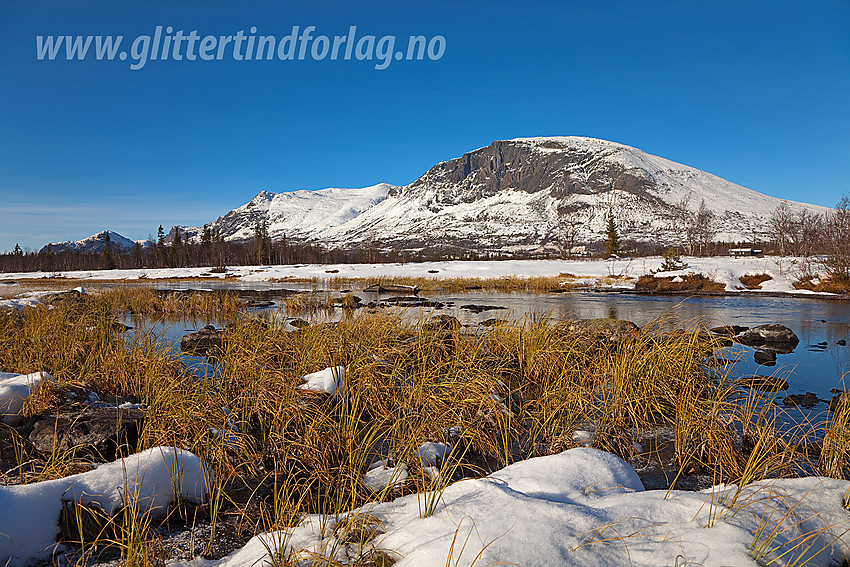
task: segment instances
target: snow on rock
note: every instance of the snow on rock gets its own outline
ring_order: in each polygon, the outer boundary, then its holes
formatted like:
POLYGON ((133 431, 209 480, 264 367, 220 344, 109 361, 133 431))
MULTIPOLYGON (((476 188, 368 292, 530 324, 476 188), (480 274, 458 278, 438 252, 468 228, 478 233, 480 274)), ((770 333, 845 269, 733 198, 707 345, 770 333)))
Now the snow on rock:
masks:
POLYGON ((178 495, 182 500, 197 504, 204 503, 212 482, 212 474, 200 458, 184 450, 166 447, 156 447, 98 467, 91 471, 55 480, 15 486, 0 486, 0 558, 9 559, 8 567, 20 567, 42 559, 48 559, 55 548, 59 515, 64 502, 76 501, 85 505, 98 507, 110 515, 117 513, 124 505, 137 505, 139 514, 150 512, 163 515, 178 495))
POLYGON ((377 494, 396 484, 404 482, 409 476, 407 465, 403 463, 390 467, 386 459, 382 459, 372 464, 364 476, 364 484, 377 494))
POLYGON ((38 372, 24 375, 12 373, 0 373, 0 413, 2 422, 13 426, 21 423, 22 418, 18 415, 23 407, 25 401, 40 385, 45 380, 52 380, 51 374, 43 372, 38 372))
MULTIPOLYGON (((433 516, 421 517, 423 494, 408 495, 391 502, 369 504, 350 514, 369 513, 379 520, 385 533, 376 537, 371 545, 398 559, 396 567, 440 565, 498 565, 599 567, 681 565, 723 566, 792 565, 828 566, 841 564, 848 552, 850 515, 841 505, 849 482, 820 478, 762 481, 750 485, 739 492, 734 486, 720 486, 701 492, 671 491, 645 491, 634 469, 616 456, 591 448, 577 448, 555 455, 518 462, 485 478, 460 481, 443 490, 433 516)), ((357 550, 335 539, 332 518, 309 516, 295 529, 254 537, 244 548, 218 561, 200 559, 179 565, 199 567, 247 567, 264 564, 270 550, 279 550, 283 559, 307 559, 312 553, 331 558, 345 565, 355 564, 357 550)))
POLYGON ((0 309, 18 310, 27 307, 34 307, 41 303, 41 297, 53 293, 48 291, 38 291, 22 294, 13 298, 0 300, 0 309))
POLYGON ((346 389, 346 379, 345 368, 342 366, 330 367, 323 370, 303 376, 302 379, 305 383, 297 387, 299 389, 316 392, 322 392, 334 395, 338 392, 342 395, 346 389))
POLYGON ((417 450, 420 464, 423 468, 428 467, 439 467, 445 462, 452 449, 452 446, 442 443, 427 442, 426 440, 417 450))

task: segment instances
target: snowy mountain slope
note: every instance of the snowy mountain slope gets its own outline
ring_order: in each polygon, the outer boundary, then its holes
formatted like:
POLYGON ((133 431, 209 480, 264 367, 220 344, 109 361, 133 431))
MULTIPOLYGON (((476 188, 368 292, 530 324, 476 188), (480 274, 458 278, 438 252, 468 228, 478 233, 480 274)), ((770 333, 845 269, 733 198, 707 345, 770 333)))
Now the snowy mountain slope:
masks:
MULTIPOLYGON (((434 166, 411 185, 398 187, 383 184, 361 189, 330 189, 284 193, 261 192, 252 201, 220 217, 213 224, 227 239, 250 239, 257 220, 267 220, 272 238, 288 237, 352 249, 365 240, 405 249, 441 246, 480 250, 536 250, 557 240, 559 219, 579 226, 578 241, 600 241, 608 211, 613 212, 623 238, 659 244, 675 244, 683 240, 676 207, 684 204, 693 212, 703 203, 715 214, 716 241, 743 241, 766 236, 766 219, 781 201, 745 188, 705 172, 658 157, 626 145, 585 137, 552 137, 499 141, 434 166)), ((791 202, 792 209, 827 210, 822 207, 791 202)), ((187 235, 197 234, 198 229, 188 229, 187 235)))
MULTIPOLYGON (((307 190, 279 193, 262 191, 249 202, 227 213, 212 223, 211 227, 218 230, 226 240, 241 240, 253 237, 256 222, 264 220, 268 222, 270 235, 276 240, 284 237, 302 240, 321 240, 325 232, 354 219, 359 215, 382 201, 394 186, 382 183, 371 187, 349 189, 339 188, 330 188, 314 191, 307 190)), ((181 234, 190 238, 199 238, 203 228, 193 227, 181 227, 181 234)), ((170 242, 171 234, 166 240, 170 242)))
MULTIPOLYGON (((98 233, 81 240, 73 241, 66 241, 49 244, 51 251, 57 253, 68 251, 73 251, 87 253, 97 253, 103 250, 107 233, 109 236, 111 248, 131 249, 135 246, 136 242, 125 237, 113 231, 102 231, 98 233)), ((47 245, 42 250, 44 253, 47 249, 47 245)))

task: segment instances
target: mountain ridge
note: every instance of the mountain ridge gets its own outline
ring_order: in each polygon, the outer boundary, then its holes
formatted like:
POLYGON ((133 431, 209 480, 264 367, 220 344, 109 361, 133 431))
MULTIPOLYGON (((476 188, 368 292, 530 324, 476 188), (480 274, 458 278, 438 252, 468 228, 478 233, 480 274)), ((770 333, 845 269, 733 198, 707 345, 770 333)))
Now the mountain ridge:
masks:
MULTIPOLYGON (((496 141, 452 159, 437 163, 408 186, 396 186, 384 183, 362 188, 306 190, 277 193, 261 190, 251 201, 220 216, 208 225, 228 240, 250 240, 257 222, 266 222, 270 236, 353 250, 365 242, 387 248, 415 250, 435 247, 482 251, 535 252, 561 244, 565 224, 576 243, 601 242, 607 215, 612 214, 624 239, 657 245, 674 245, 683 243, 683 211, 693 214, 701 206, 712 214, 715 240, 732 242, 765 239, 768 235, 767 218, 782 201, 722 179, 717 176, 617 142, 576 136, 514 138, 496 141)), ((183 237, 199 242, 203 227, 178 227, 183 237)), ((827 208, 788 200, 791 209, 824 212, 827 208)))

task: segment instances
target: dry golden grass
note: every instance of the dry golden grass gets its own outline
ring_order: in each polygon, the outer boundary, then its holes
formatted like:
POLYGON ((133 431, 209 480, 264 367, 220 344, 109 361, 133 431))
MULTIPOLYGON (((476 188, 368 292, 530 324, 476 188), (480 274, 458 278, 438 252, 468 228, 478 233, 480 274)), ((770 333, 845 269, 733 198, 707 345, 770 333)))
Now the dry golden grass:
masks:
MULTIPOLYGON (((634 441, 639 432, 664 427, 675 432, 675 465, 679 474, 701 473, 720 481, 750 482, 768 475, 789 474, 789 463, 801 457, 794 444, 778 436, 768 413, 770 396, 751 392, 742 402, 737 384, 727 376, 707 367, 712 350, 722 345, 699 325, 677 333, 662 333, 663 321, 622 337, 616 342, 537 317, 495 327, 484 333, 471 333, 459 325, 429 320, 415 321, 385 312, 346 314, 340 322, 309 325, 294 331, 249 317, 229 294, 198 294, 171 300, 144 288, 116 289, 85 296, 78 302, 0 314, 0 372, 51 371, 57 383, 45 386, 26 408, 32 414, 62 407, 64 391, 81 386, 118 399, 137 398, 149 407, 138 450, 165 444, 189 449, 209 462, 216 474, 211 514, 240 514, 251 531, 291 526, 304 513, 340 514, 370 501, 435 487, 419 468, 416 450, 424 441, 448 441, 455 447, 442 469, 458 476, 482 476, 517 460, 556 452, 575 446, 573 434, 577 428, 596 430, 596 446, 629 458, 635 457, 634 441), (121 334, 111 325, 115 317, 128 310, 138 313, 171 313, 220 317, 229 324, 216 375, 198 378, 185 372, 178 356, 160 347, 161 337, 151 328, 121 334), (409 480, 377 496, 363 484, 364 473, 373 461, 387 457, 410 467, 409 480), (348 388, 335 397, 298 390, 301 376, 331 366, 345 366, 348 388), (254 486, 265 495, 258 511, 249 512, 232 487, 254 486)), ((839 477, 846 472, 845 412, 838 414, 827 437, 821 471, 839 477)), ((74 469, 75 455, 54 455, 52 459, 21 453, 20 460, 35 460, 25 481, 53 478, 74 469)), ((147 559, 138 533, 130 533, 124 545, 142 565, 147 559)))

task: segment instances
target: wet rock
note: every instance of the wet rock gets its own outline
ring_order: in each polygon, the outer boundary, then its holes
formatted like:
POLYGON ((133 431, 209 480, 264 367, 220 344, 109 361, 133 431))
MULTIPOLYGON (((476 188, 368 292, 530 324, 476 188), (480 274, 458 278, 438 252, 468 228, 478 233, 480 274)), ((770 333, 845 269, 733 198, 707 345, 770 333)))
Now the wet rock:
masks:
POLYGON ((117 321, 111 322, 111 327, 114 331, 119 332, 125 332, 129 330, 133 329, 133 327, 117 321))
POLYGON ((830 401, 829 406, 829 410, 834 413, 843 400, 845 404, 850 401, 850 392, 840 391, 834 395, 830 401))
POLYGON ((765 325, 761 325, 738 334, 735 339, 742 344, 749 346, 757 347, 761 350, 770 350, 781 354, 792 352, 799 343, 799 339, 793 331, 787 327, 777 324, 769 324, 765 325))
POLYGON ((776 364, 776 358, 777 356, 775 352, 769 351, 758 350, 754 352, 753 357, 756 363, 762 365, 768 366, 772 366, 776 364))
POLYGON ((196 332, 187 334, 182 338, 180 343, 181 351, 185 353, 197 356, 205 356, 213 349, 219 349, 222 347, 225 330, 221 329, 217 329, 212 325, 207 325, 196 332))
POLYGON ((836 342, 836 344, 839 346, 845 346, 847 345, 847 341, 845 339, 841 339, 836 342))
POLYGON ((413 296, 403 296, 399 297, 391 297, 382 302, 386 305, 394 305, 404 307, 417 307, 441 309, 446 306, 441 302, 426 299, 413 296))
POLYGON ((709 330, 713 334, 726 337, 734 337, 739 334, 750 329, 748 327, 736 325, 726 325, 722 326, 715 327, 709 330))
POLYGON ((629 337, 634 335, 639 331, 639 327, 634 323, 629 321, 610 318, 599 318, 595 319, 581 320, 572 322, 567 326, 568 331, 575 333, 587 333, 610 342, 620 342, 629 337))
POLYGON ((273 306, 274 302, 270 300, 253 299, 249 299, 246 303, 246 307, 251 308, 263 308, 273 306))
POLYGON ((481 313, 485 311, 498 310, 504 310, 508 308, 502 306, 482 305, 468 304, 466 305, 461 305, 460 309, 468 310, 473 313, 477 314, 481 313))
POLYGON ((739 385, 745 388, 767 392, 786 391, 789 387, 787 380, 778 377, 759 375, 744 376, 738 380, 739 385))
POLYGON ((805 394, 789 394, 783 401, 783 405, 791 407, 796 406, 807 408, 811 408, 821 402, 821 401, 815 393, 808 392, 805 394))
POLYGON ((124 409, 113 407, 86 407, 80 410, 69 410, 56 414, 36 417, 32 430, 28 437, 30 441, 37 450, 45 454, 51 454, 55 451, 63 452, 73 448, 80 454, 88 454, 105 461, 112 461, 119 457, 119 453, 136 453, 139 436, 144 420, 144 411, 140 409, 124 409))
POLYGON ((480 326, 488 327, 493 326, 506 324, 508 320, 496 318, 490 318, 477 324, 480 326))
POLYGON ((394 284, 374 284, 364 288, 363 292, 372 293, 404 293, 416 295, 420 292, 418 286, 413 286, 394 284))
POLYGON ((69 305, 74 305, 84 300, 85 292, 80 288, 74 289, 49 295, 42 297, 42 303, 50 306, 69 305))
POLYGON ((303 328, 309 326, 309 324, 306 320, 298 318, 289 321, 289 324, 297 328, 303 328))

